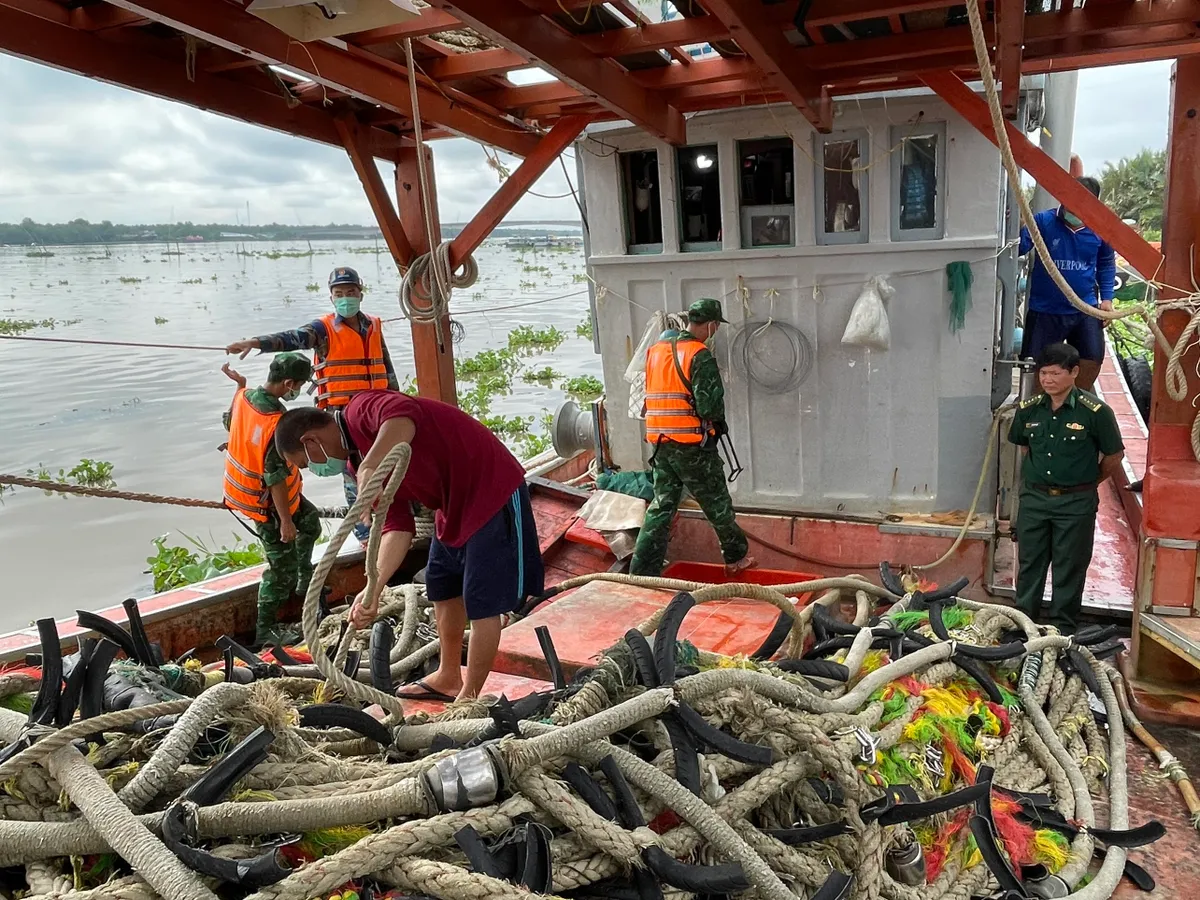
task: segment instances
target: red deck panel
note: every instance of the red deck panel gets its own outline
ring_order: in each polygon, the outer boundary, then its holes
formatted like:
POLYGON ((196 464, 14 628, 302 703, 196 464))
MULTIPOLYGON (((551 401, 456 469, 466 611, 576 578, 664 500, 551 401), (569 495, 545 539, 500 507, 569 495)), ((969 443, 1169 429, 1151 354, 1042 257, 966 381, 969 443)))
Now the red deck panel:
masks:
MULTIPOLYGON (((594 665, 601 652, 621 640, 626 631, 639 625, 668 604, 674 594, 670 591, 654 590, 623 584, 597 581, 568 592, 504 631, 495 665, 497 671, 534 678, 549 678, 549 672, 534 630, 542 624, 548 627, 568 678, 581 668, 594 665)), ((679 639, 689 641, 700 649, 731 655, 752 653, 764 640, 778 619, 779 611, 768 603, 745 600, 729 600, 703 604, 689 612, 679 632, 679 639)))
POLYGON ((569 542, 591 546, 608 552, 609 547, 602 534, 586 525, 582 519, 576 519, 567 530, 565 538, 569 542))
MULTIPOLYGON (((553 685, 549 682, 493 671, 485 682, 483 690, 484 695, 498 696, 503 695, 510 700, 518 699, 532 693, 553 690, 553 685)), ((403 701, 404 715, 411 715, 422 712, 433 715, 442 712, 447 704, 436 701, 403 701)), ((465 668, 463 672, 465 678, 465 668)))

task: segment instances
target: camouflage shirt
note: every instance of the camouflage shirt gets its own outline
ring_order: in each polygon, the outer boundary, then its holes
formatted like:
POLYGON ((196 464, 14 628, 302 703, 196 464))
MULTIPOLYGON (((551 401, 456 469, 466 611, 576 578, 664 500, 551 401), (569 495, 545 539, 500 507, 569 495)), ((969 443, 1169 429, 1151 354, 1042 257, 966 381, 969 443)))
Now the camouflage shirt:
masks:
MULTIPOLYGON (((289 473, 289 467, 278 452, 273 441, 271 441, 264 456, 264 482, 269 487, 285 481, 289 473)), ((286 412, 286 408, 281 401, 262 387, 248 388, 245 393, 246 398, 253 408, 262 413, 286 412)), ((232 403, 230 409, 225 412, 222 419, 224 428, 228 431, 231 425, 232 403)))
MULTIPOLYGON (((698 351, 693 358, 689 378, 692 384, 696 414, 703 420, 714 422, 725 422, 724 390, 716 359, 706 347, 698 351)), ((660 340, 668 340, 676 338, 681 342, 698 340, 688 333, 669 329, 660 334, 660 340)))
MULTIPOLYGON (((328 353, 328 337, 324 323, 319 318, 294 330, 259 336, 256 338, 263 353, 270 353, 304 350, 314 350, 317 360, 324 359, 328 353)), ((388 388, 399 391, 399 383, 389 353, 381 335, 381 344, 383 351, 383 359, 388 378, 388 388)), ((365 317, 358 316, 358 332, 364 336, 368 325, 365 317)))

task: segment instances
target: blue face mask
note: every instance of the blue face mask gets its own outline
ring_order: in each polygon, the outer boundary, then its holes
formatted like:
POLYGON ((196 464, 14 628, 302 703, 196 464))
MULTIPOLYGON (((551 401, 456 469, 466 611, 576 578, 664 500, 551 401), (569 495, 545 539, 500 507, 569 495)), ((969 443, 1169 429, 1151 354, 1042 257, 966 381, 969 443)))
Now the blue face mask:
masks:
POLYGON ((306 458, 308 462, 308 470, 318 477, 332 477, 344 474, 346 467, 346 460, 326 455, 326 459, 320 462, 314 461, 305 446, 306 458))
POLYGON ((360 298, 352 296, 335 297, 333 302, 337 313, 343 318, 349 318, 354 316, 359 312, 361 303, 360 298))

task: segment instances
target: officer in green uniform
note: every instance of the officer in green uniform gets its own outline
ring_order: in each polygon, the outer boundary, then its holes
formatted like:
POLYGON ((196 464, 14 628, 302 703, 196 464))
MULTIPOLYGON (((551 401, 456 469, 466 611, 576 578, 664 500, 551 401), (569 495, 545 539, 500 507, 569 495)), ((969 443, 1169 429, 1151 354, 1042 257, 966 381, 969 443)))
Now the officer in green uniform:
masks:
POLYGON ((1043 392, 1019 404, 1009 434, 1010 441, 1025 448, 1022 469, 1022 485, 1016 529, 1019 563, 1016 585, 1017 606, 1033 619, 1039 615, 1049 566, 1054 570, 1049 622, 1065 634, 1075 632, 1088 568, 1091 560, 1098 501, 1098 485, 1119 472, 1125 451, 1113 411, 1093 395, 1076 387, 1080 354, 1066 342, 1045 346, 1037 361, 1039 382, 1043 392))
MULTIPOLYGON (((660 575, 665 564, 671 526, 686 488, 699 505, 717 534, 728 575, 733 575, 756 564, 749 555, 747 537, 737 523, 715 437, 728 433, 725 417, 723 384, 714 355, 707 349, 701 347, 692 358, 690 373, 692 408, 699 420, 710 424, 715 434, 701 443, 680 443, 668 440, 658 442, 653 458, 654 497, 648 507, 631 563, 630 572, 636 575, 660 575)), ((688 326, 683 332, 670 329, 663 332, 659 341, 675 340, 678 347, 689 341, 704 342, 712 337, 721 323, 725 322, 720 302, 707 297, 693 303, 687 312, 688 326)))
MULTIPOLYGON (((275 509, 270 510, 266 522, 255 523, 267 564, 260 583, 255 648, 264 644, 287 645, 296 643, 301 636, 278 625, 278 611, 283 604, 295 595, 302 597, 307 591, 313 573, 312 552, 321 531, 321 521, 317 508, 302 494, 299 509, 284 523, 275 509)), ((295 400, 302 386, 312 378, 311 362, 302 353, 279 353, 272 359, 266 384, 246 391, 245 397, 252 407, 262 413, 287 412, 282 399, 295 400)), ((288 478, 288 465, 277 450, 274 441, 269 441, 264 459, 264 480, 267 487, 283 483, 288 478)), ((226 364, 221 370, 240 387, 245 387, 246 379, 226 364)), ((230 429, 232 408, 223 414, 223 423, 226 430, 230 429)))

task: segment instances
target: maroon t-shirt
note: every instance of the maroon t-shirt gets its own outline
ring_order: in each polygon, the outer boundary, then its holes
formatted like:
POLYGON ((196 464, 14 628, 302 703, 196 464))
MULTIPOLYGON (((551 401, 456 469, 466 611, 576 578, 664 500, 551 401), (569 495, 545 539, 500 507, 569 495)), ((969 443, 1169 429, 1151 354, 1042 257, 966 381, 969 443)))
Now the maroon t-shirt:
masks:
POLYGON ((356 464, 370 449, 384 422, 393 418, 410 418, 415 424, 411 458, 405 477, 385 520, 384 532, 414 531, 414 521, 408 500, 414 500, 435 512, 436 537, 447 546, 460 547, 505 505, 524 480, 523 467, 508 449, 486 427, 457 408, 438 401, 410 396, 393 390, 369 390, 356 394, 342 412, 342 421, 359 457, 351 462, 356 464))

